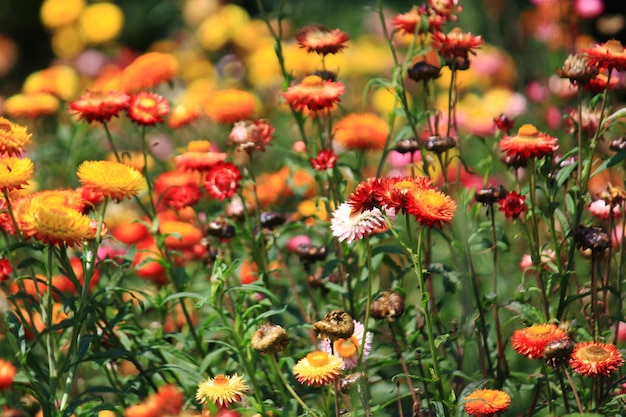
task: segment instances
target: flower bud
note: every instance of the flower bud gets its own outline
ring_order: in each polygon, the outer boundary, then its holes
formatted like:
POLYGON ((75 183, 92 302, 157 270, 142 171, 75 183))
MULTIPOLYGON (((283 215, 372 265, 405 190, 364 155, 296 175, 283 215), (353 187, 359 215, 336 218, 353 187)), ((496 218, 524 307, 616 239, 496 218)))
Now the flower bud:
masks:
POLYGON ((347 312, 340 310, 333 310, 326 315, 322 320, 318 321, 313 324, 313 333, 319 338, 326 338, 334 341, 341 338, 346 339, 350 338, 354 332, 354 322, 351 316, 347 312))
POLYGON ((560 339, 554 340, 547 343, 544 348, 543 357, 548 365, 555 367, 565 367, 569 362, 570 356, 573 350, 574 346, 573 342, 568 337, 560 339))
POLYGON ((253 335, 251 339, 251 345, 254 350, 264 353, 276 353, 282 351, 289 344, 289 338, 284 328, 278 325, 267 323, 259 328, 253 335))
POLYGON ((371 315, 376 319, 385 319, 389 321, 392 321, 403 314, 404 310, 404 298, 398 292, 382 292, 378 298, 372 301, 371 306, 371 315))

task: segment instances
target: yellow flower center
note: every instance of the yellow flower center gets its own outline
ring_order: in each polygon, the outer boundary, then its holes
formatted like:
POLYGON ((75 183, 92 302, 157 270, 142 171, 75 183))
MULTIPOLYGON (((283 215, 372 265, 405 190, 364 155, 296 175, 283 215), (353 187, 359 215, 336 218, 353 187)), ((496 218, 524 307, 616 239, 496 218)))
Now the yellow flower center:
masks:
POLYGON ((582 359, 593 362, 600 362, 609 359, 610 355, 608 351, 601 346, 591 345, 592 346, 585 347, 582 351, 582 359))
POLYGON ((535 325, 527 329, 529 336, 538 337, 550 334, 553 328, 552 326, 544 325, 535 325))
POLYGON ((187 151, 192 152, 209 152, 210 148, 210 142, 205 140, 197 140, 195 141, 190 141, 187 146, 187 151))
POLYGON ((156 102, 153 98, 149 97, 145 97, 140 99, 138 104, 140 107, 147 108, 151 108, 155 107, 157 103, 156 102))
POLYGON ((538 136, 539 133, 535 126, 531 124, 523 124, 518 130, 518 136, 530 137, 534 137, 538 136))
POLYGON ((393 185, 394 188, 399 190, 404 193, 414 188, 415 188, 415 183, 411 181, 407 180, 403 180, 393 185))
POLYGON ((357 352, 357 341, 355 337, 351 337, 350 339, 345 339, 341 338, 337 340, 334 344, 334 350, 340 357, 344 358, 348 358, 354 356, 357 352))
POLYGON ((229 380, 225 375, 221 374, 219 375, 217 375, 213 380, 213 384, 216 386, 221 387, 228 386, 229 384, 229 380))
POLYGON ((306 77, 302 80, 301 85, 309 87, 319 87, 323 86, 323 79, 320 77, 315 75, 311 75, 306 77))
POLYGON ((321 367, 325 366, 330 363, 329 362, 329 358, 328 354, 322 351, 316 351, 309 353, 306 357, 307 360, 312 367, 321 367))

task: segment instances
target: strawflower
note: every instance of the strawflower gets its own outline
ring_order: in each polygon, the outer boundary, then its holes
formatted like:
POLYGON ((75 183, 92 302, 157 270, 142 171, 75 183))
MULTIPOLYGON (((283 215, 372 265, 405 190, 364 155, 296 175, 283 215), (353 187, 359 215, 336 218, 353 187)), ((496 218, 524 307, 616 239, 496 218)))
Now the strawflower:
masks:
POLYGON ((204 111, 208 118, 215 122, 225 124, 230 124, 242 120, 250 119, 255 115, 257 106, 257 101, 254 95, 247 91, 236 89, 227 89, 210 93, 208 100, 204 104, 204 111))
POLYGON ((201 109, 198 107, 190 107, 182 105, 176 105, 172 110, 169 116, 167 123, 170 128, 175 129, 185 126, 200 118, 202 115, 201 109))
POLYGON ((383 150, 389 133, 389 126, 385 121, 376 115, 371 113, 354 113, 346 116, 339 120, 335 125, 333 131, 333 141, 336 146, 341 149, 354 150, 383 150))
POLYGON ((330 149, 323 149, 318 152, 316 158, 310 158, 310 161, 312 168, 320 172, 328 170, 332 170, 335 166, 337 162, 338 158, 336 154, 330 149))
POLYGON ((505 392, 500 390, 486 389, 479 389, 465 396, 463 406, 466 413, 472 416, 476 416, 485 417, 492 416, 505 410, 509 407, 511 400, 510 396, 505 392))
POLYGON ((305 49, 309 53, 314 52, 321 55, 334 54, 346 47, 345 43, 349 40, 349 35, 346 33, 338 29, 330 30, 323 26, 317 25, 313 25, 302 29, 296 33, 295 37, 297 42, 300 47, 305 49))
POLYGON ((499 210, 505 213, 506 218, 516 219, 522 214, 526 212, 527 208, 525 202, 526 197, 517 193, 518 192, 513 191, 507 193, 506 196, 498 201, 499 205, 500 205, 499 210))
POLYGON ((428 188, 424 189, 420 188, 416 188, 407 192, 405 196, 405 209, 408 214, 414 216, 416 220, 423 225, 431 228, 435 226, 441 227, 441 223, 450 223, 456 210, 456 204, 452 198, 439 190, 428 188))
POLYGON ((9 279, 10 275, 13 271, 10 261, 6 258, 2 257, 4 258, 0 258, 0 283, 1 283, 9 279))
POLYGON ((241 400, 241 397, 248 388, 242 377, 236 374, 231 376, 227 376, 220 374, 199 384, 196 394, 196 398, 201 404, 210 403, 215 403, 221 408, 226 407, 233 403, 241 400))
MULTIPOLYGON (((326 353, 331 354, 343 360, 344 369, 351 369, 357 367, 358 363, 358 354, 363 340, 364 332, 364 325, 354 319, 354 331, 351 337, 347 338, 340 338, 332 342, 332 350, 331 347, 331 341, 328 339, 324 339, 321 344, 321 347, 326 353)), ((372 339, 372 334, 368 331, 364 344, 362 356, 362 361, 370 354, 372 339)))
POLYGON ((608 376, 619 370, 624 363, 624 360, 622 355, 615 345, 606 343, 590 341, 577 343, 575 346, 570 359, 570 365, 573 371, 584 376, 589 376, 596 377, 601 375, 608 376))
POLYGON ((121 200, 138 195, 145 188, 145 181, 141 173, 136 169, 121 163, 110 161, 85 161, 77 168, 77 175, 82 185, 107 197, 117 200, 121 200))
POLYGON ((385 218, 382 212, 377 208, 354 212, 351 205, 347 203, 342 203, 332 214, 331 223, 330 227, 333 235, 341 242, 345 240, 349 243, 359 240, 366 236, 383 229, 385 226, 385 218))
POLYGON ((130 98, 131 97, 122 92, 110 91, 106 93, 99 91, 88 91, 78 99, 69 104, 69 108, 82 119, 88 122, 96 121, 101 122, 110 120, 113 117, 117 117, 121 111, 127 108, 130 98))
POLYGON ((272 139, 275 130, 269 121, 260 119, 262 120, 249 121, 245 120, 236 122, 229 135, 229 141, 236 146, 237 150, 244 150, 249 153, 255 150, 261 151, 265 151, 265 147, 269 145, 272 139))
POLYGON ((128 92, 148 89, 156 86, 161 83, 171 81, 178 71, 178 61, 170 54, 158 52, 147 52, 136 59, 129 65, 123 69, 121 76, 121 85, 123 90, 128 92))
POLYGON ((7 158, 0 158, 0 191, 10 191, 16 189, 21 189, 27 185, 28 181, 32 179, 34 172, 34 167, 32 161, 28 158, 5 157, 7 158))
POLYGON ((5 118, 0 116, 0 156, 20 156, 25 150, 25 146, 31 143, 31 134, 27 132, 27 128, 23 126, 14 123, 5 118))
POLYGON ((207 172, 204 186, 211 197, 221 200, 222 201, 233 196, 237 190, 239 183, 242 178, 238 168, 230 162, 218 162, 207 172))
POLYGON ((617 40, 613 39, 601 44, 597 44, 590 48, 583 50, 589 61, 589 65, 596 66, 600 69, 606 69, 610 72, 612 69, 621 70, 626 69, 626 52, 623 45, 617 40))
POLYGON ((293 109, 300 111, 307 109, 314 112, 331 108, 336 103, 340 102, 340 97, 345 91, 345 87, 341 82, 327 81, 316 75, 311 75, 304 78, 301 83, 289 87, 287 91, 283 92, 282 96, 293 109))
POLYGON ((157 94, 144 91, 142 91, 131 97, 127 108, 126 108, 128 115, 132 121, 139 125, 151 126, 163 122, 163 117, 169 113, 170 109, 169 103, 164 97, 157 94))
POLYGON ((551 154, 558 149, 558 139, 547 134, 539 132, 532 124, 525 124, 518 129, 517 135, 513 136, 505 136, 499 143, 500 149, 508 156, 528 159, 532 157, 541 158, 551 154))
POLYGON ((4 104, 4 111, 9 117, 20 118, 35 119, 39 117, 53 115, 58 111, 60 106, 59 99, 53 95, 48 93, 33 93, 29 94, 17 94, 7 98, 4 104))
POLYGON ((302 384, 311 385, 324 385, 333 381, 341 375, 343 368, 343 361, 339 358, 322 351, 317 350, 310 353, 296 363, 293 369, 295 378, 302 384))
POLYGON ((0 391, 11 387, 13 383, 14 378, 17 372, 15 366, 8 362, 3 359, 0 359, 0 391))
POLYGON ((225 153, 211 151, 211 145, 209 141, 202 140, 190 141, 187 145, 187 151, 180 155, 173 157, 177 168, 184 170, 200 171, 203 172, 209 170, 218 163, 225 160, 227 154, 225 153))
POLYGON ((515 330, 511 338, 511 344, 514 350, 530 359, 536 359, 543 357, 545 345, 554 340, 562 339, 567 337, 566 332, 555 324, 537 324, 524 329, 515 330))
POLYGON ((475 49, 481 46, 484 42, 481 36, 474 36, 470 33, 464 33, 458 28, 454 28, 447 34, 440 32, 435 32, 433 36, 432 47, 437 50, 444 59, 449 59, 457 57, 468 59, 469 54, 475 55, 475 49))

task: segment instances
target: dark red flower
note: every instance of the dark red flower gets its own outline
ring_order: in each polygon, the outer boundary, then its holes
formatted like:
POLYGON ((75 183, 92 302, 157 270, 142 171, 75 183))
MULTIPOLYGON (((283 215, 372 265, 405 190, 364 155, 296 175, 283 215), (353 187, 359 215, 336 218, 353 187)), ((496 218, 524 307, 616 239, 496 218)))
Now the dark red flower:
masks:
POLYGON ((185 185, 173 186, 165 190, 160 197, 159 204, 159 208, 171 208, 177 210, 195 204, 201 197, 200 188, 195 184, 183 184, 185 185))
POLYGON ((232 197, 236 191, 242 178, 238 168, 230 162, 219 162, 209 170, 207 174, 204 186, 208 193, 213 197, 222 201, 226 198, 232 197))
POLYGON ((506 218, 510 218, 517 219, 522 213, 526 212, 527 208, 525 204, 525 198, 527 197, 521 195, 514 191, 508 193, 505 197, 499 200, 499 210, 505 213, 506 218))
POLYGON ((494 119, 494 124, 497 129, 501 131, 506 133, 508 135, 513 126, 514 122, 514 120, 510 118, 506 115, 502 113, 499 117, 494 119))
POLYGON ((310 158, 310 162, 312 167, 316 170, 321 172, 326 170, 333 169, 336 164, 338 158, 336 154, 330 149, 321 149, 318 153, 316 158, 310 158))
POLYGON ((82 119, 89 122, 96 121, 102 122, 110 120, 113 117, 117 117, 122 110, 126 109, 129 103, 130 96, 122 92, 110 91, 106 93, 98 91, 91 91, 87 90, 78 100, 69 103, 69 108, 82 119))
POLYGON ((12 272, 12 268, 10 263, 8 259, 4 258, 3 258, 1 259, 0 260, 0 282, 3 282, 9 279, 10 275, 12 272))
POLYGON ((598 44, 591 48, 585 49, 583 51, 587 56, 589 61, 589 65, 596 65, 598 68, 610 70, 614 68, 619 71, 625 69, 626 69, 626 51, 623 45, 618 40, 612 39, 602 44, 598 44))
POLYGON ((163 122, 163 117, 169 113, 170 109, 168 101, 160 95, 144 91, 142 91, 132 97, 129 103, 127 110, 128 114, 132 121, 139 125, 151 126, 163 122))

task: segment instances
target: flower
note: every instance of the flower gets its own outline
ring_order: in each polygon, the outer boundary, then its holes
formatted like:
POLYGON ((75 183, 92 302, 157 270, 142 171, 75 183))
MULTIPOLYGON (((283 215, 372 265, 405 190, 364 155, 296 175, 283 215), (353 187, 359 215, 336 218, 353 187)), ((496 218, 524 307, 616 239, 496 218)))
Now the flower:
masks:
POLYGON ((0 115, 0 156, 18 156, 25 151, 25 146, 31 143, 31 134, 28 133, 26 127, 13 123, 0 115))
POLYGON ((512 129, 514 121, 510 117, 505 114, 499 114, 501 115, 496 118, 494 118, 494 122, 495 128, 502 132, 504 132, 508 135, 510 130, 512 129))
POLYGON ((165 236, 164 243, 168 249, 179 250, 188 249, 199 243, 203 236, 202 230, 190 223, 185 221, 169 220, 162 220, 159 225, 159 230, 161 235, 165 236))
POLYGON ((350 203, 343 203, 332 213, 331 223, 330 227, 333 235, 341 242, 347 239, 347 244, 361 239, 365 236, 373 233, 385 227, 385 219, 383 214, 377 207, 370 210, 365 210, 358 212, 354 212, 350 203))
POLYGON ((202 404, 209 402, 217 404, 220 408, 225 407, 237 401, 240 401, 243 394, 248 388, 244 381, 242 376, 235 374, 231 376, 227 376, 220 374, 214 377, 216 378, 211 378, 199 384, 196 394, 196 399, 202 404))
POLYGON ((275 130, 268 120, 258 120, 251 122, 251 121, 237 121, 231 131, 229 137, 230 142, 236 146, 238 150, 244 150, 249 153, 254 150, 265 151, 265 147, 268 146, 273 136, 275 130))
MULTIPOLYGON (((331 340, 327 339, 324 339, 321 344, 322 350, 343 360, 344 369, 351 369, 357 367, 358 363, 358 353, 363 342, 364 330, 364 325, 356 320, 353 320, 354 326, 354 333, 348 338, 339 338, 332 342, 332 350, 331 347, 331 340)), ((363 361, 368 356, 371 349, 372 334, 368 331, 363 348, 362 359, 363 361)))
POLYGON ((591 342, 581 342, 576 344, 572 353, 570 360, 570 365, 573 371, 584 376, 589 376, 596 377, 600 375, 608 376, 612 373, 617 371, 625 363, 622 355, 615 345, 606 343, 590 341, 591 342))
POLYGON ((87 90, 79 99, 70 103, 68 107, 82 118, 88 122, 96 121, 101 122, 108 121, 113 117, 117 117, 121 111, 127 108, 130 98, 131 97, 122 92, 112 91, 106 93, 99 91, 91 91, 87 90))
POLYGON ((413 7, 410 11, 402 14, 398 14, 393 18, 391 23, 393 31, 401 31, 410 34, 414 34, 419 26, 421 21, 422 14, 424 14, 425 10, 421 8, 413 7))
POLYGON ((234 123, 238 121, 252 118, 256 114, 257 101, 254 95, 247 91, 236 89, 224 89, 226 90, 215 91, 210 94, 208 99, 204 104, 204 111, 207 116, 215 122, 225 124, 234 123))
POLYGON ((523 158, 529 158, 534 157, 541 158, 551 154, 558 149, 557 138, 549 136, 548 134, 539 132, 532 124, 525 124, 519 128, 516 136, 505 136, 499 143, 500 148, 507 156, 523 158))
POLYGON ((207 173, 204 185, 209 195, 222 201, 226 198, 232 197, 235 193, 239 185, 239 182, 242 178, 238 168, 230 162, 217 162, 207 173))
MULTIPOLYGON (((318 337, 331 339, 333 341, 339 338, 348 338, 352 336, 354 332, 354 321, 350 315, 346 312, 341 310, 332 310, 324 316, 324 318, 315 322, 312 329, 314 334, 318 337)), ((326 255, 326 248, 324 247, 322 252, 323 256, 321 259, 324 259, 326 255)), ((310 252, 311 247, 305 248, 306 252, 310 252)), ((316 256, 313 252, 312 255, 316 256)))
POLYGON ((464 401, 464 408, 466 413, 473 416, 492 416, 507 409, 511 401, 510 396, 505 392, 500 390, 486 389, 479 389, 465 396, 464 401))
POLYGON ((33 93, 29 94, 17 94, 7 98, 4 104, 4 112, 11 117, 35 119, 41 116, 46 116, 55 114, 58 110, 60 105, 58 98, 51 94, 47 93, 33 93))
POLYGON ((185 170, 207 171, 219 162, 223 161, 227 157, 226 153, 214 152, 210 150, 210 142, 202 140, 190 141, 187 145, 187 152, 174 157, 174 161, 177 167, 177 168, 185 170))
POLYGON ((603 220, 608 220, 610 216, 614 219, 619 218, 621 214, 621 210, 619 205, 615 205, 611 208, 604 200, 598 199, 589 204, 588 208, 591 215, 603 220))
POLYGON ((625 69, 626 69, 626 52, 621 43, 618 40, 612 39, 604 43, 595 45, 591 48, 585 49, 583 51, 586 55, 589 61, 589 65, 596 66, 600 69, 605 69, 610 70, 615 69, 619 71, 625 69))
POLYGON ((562 78, 568 78, 572 84, 580 84, 584 85, 589 83, 598 73, 598 67, 590 64, 590 62, 586 55, 582 54, 570 54, 566 59, 561 69, 556 70, 557 74, 562 78))
POLYGON ((338 29, 330 30, 323 26, 313 25, 304 28, 296 33, 295 38, 299 46, 305 49, 308 53, 314 52, 321 55, 334 54, 346 47, 345 43, 349 40, 349 35, 346 33, 338 29))
POLYGON ((340 149, 357 150, 383 150, 389 133, 389 128, 388 123, 374 114, 370 113, 352 113, 342 118, 334 125, 333 134, 333 141, 340 149))
POLYGON ((555 324, 537 324, 523 329, 519 329, 514 332, 511 338, 511 344, 514 350, 530 359, 535 359, 543 357, 545 345, 549 342, 567 337, 566 332, 555 324))
POLYGON ((148 126, 163 122, 163 117, 169 113, 170 107, 166 99, 158 94, 142 91, 131 97, 127 108, 127 112, 132 121, 140 125, 146 125, 148 126))
POLYGON ((343 362, 340 358, 330 355, 323 351, 318 350, 310 353, 296 363, 293 369, 295 378, 302 384, 313 385, 325 385, 339 377, 343 369, 343 362))
POLYGON ((145 181, 141 173, 136 169, 121 163, 110 161, 85 161, 77 168, 77 175, 80 181, 83 186, 100 193, 104 196, 117 200, 121 200, 138 195, 145 188, 145 181))
POLYGON ((414 216, 417 221, 423 225, 431 228, 436 225, 440 227, 442 222, 449 223, 452 219, 456 210, 456 204, 451 197, 438 190, 430 188, 417 188, 408 191, 405 196, 405 208, 407 213, 414 216))
POLYGON ((13 271, 10 261, 6 258, 2 257, 4 258, 0 258, 0 283, 1 283, 9 279, 10 275, 13 271))
POLYGON ((124 23, 124 16, 119 6, 109 2, 99 2, 101 3, 92 4, 86 7, 79 18, 79 24, 82 35, 87 43, 92 44, 99 44, 107 42, 116 38, 122 30, 124 23))
POLYGON ((292 108, 298 111, 303 111, 305 108, 314 112, 331 108, 336 103, 340 102, 340 97, 345 91, 345 87, 341 82, 327 81, 316 75, 311 75, 304 78, 300 84, 289 87, 287 91, 283 92, 282 96, 292 108))
POLYGON ((187 125, 201 117, 202 113, 199 107, 192 107, 192 108, 182 105, 178 105, 173 108, 171 112, 167 123, 170 128, 175 129, 179 128, 183 126, 187 125))
POLYGON ((16 373, 16 368, 11 363, 4 360, 5 359, 0 359, 0 391, 9 388, 13 384, 13 380, 16 373))
POLYGON ((126 91, 137 91, 152 88, 163 82, 172 81, 178 70, 178 63, 174 56, 170 54, 158 52, 147 52, 137 58, 129 65, 123 69, 121 76, 121 86, 126 91))
POLYGON ((82 12, 85 6, 85 0, 45 0, 42 4, 40 10, 40 18, 42 22, 47 28, 54 29, 69 25, 76 21, 82 12))
POLYGON ((522 195, 517 194, 517 192, 513 191, 506 194, 506 196, 498 201, 499 205, 500 205, 499 210, 505 213, 506 218, 510 218, 517 219, 522 213, 526 212, 527 208, 524 202, 526 197, 522 195))
POLYGON ((328 170, 332 170, 335 166, 338 159, 337 155, 330 149, 323 149, 318 152, 316 158, 310 158, 310 161, 312 168, 320 172, 328 170))
POLYGON ((5 157, 0 159, 0 191, 8 191, 23 188, 33 176, 34 172, 34 167, 32 161, 28 158, 5 157))
POLYGON ((454 28, 447 34, 437 31, 433 36, 432 47, 437 50, 444 59, 449 59, 457 57, 468 59, 468 55, 471 54, 476 55, 474 50, 484 43, 484 41, 481 36, 474 36, 470 33, 462 33, 460 28, 454 28))

